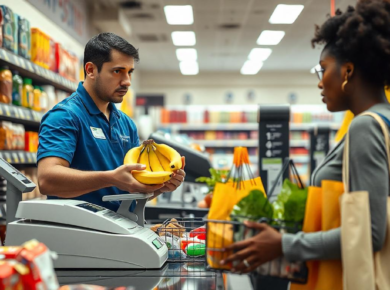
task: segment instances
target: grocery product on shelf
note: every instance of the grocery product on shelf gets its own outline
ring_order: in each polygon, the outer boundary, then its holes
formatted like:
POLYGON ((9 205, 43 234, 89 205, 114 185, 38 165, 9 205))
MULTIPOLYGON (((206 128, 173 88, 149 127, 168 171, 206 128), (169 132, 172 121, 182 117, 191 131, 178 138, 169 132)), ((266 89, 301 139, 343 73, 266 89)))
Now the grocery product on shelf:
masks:
POLYGON ((19 16, 18 23, 18 54, 23 57, 27 59, 31 59, 31 39, 30 22, 25 18, 19 16))
POLYGON ((27 131, 26 133, 25 131, 25 151, 28 152, 35 153, 38 151, 39 137, 38 133, 36 132, 27 131))
POLYGON ((18 72, 19 71, 13 71, 13 76, 12 81, 13 79, 12 94, 12 104, 17 106, 21 106, 21 102, 23 87, 23 80, 20 76, 18 72))
POLYGON ((41 92, 40 101, 40 111, 43 112, 47 112, 48 110, 48 96, 46 92, 44 91, 42 87, 40 87, 41 92))
POLYGON ((4 5, 0 5, 1 10, 2 8, 3 18, 3 24, 2 29, 3 35, 3 47, 10 51, 15 52, 15 43, 14 34, 15 36, 14 30, 16 29, 16 25, 14 19, 14 14, 12 10, 8 7, 4 5))
POLYGON ((11 122, 1 121, 0 124, 0 150, 11 150, 13 142, 12 141, 13 132, 12 128, 12 124, 11 122))
POLYGON ((34 89, 32 85, 32 80, 28 78, 24 78, 23 81, 22 100, 21 105, 26 108, 31 108, 33 107, 34 93, 34 89))
POLYGON ((42 93, 40 87, 38 86, 34 86, 34 88, 33 93, 34 91, 33 104, 32 109, 36 111, 40 111, 41 110, 40 105, 41 97, 42 93))
POLYGON ((51 109, 57 104, 57 99, 55 89, 53 86, 49 85, 45 85, 43 86, 42 87, 43 91, 47 94, 47 102, 46 111, 50 110, 51 109))
POLYGON ((0 47, 3 47, 3 27, 4 23, 3 12, 2 8, 0 6, 0 47))
POLYGON ((10 70, 9 70, 7 66, 4 66, 0 68, 0 102, 3 103, 10 104, 12 101, 12 74, 10 70))

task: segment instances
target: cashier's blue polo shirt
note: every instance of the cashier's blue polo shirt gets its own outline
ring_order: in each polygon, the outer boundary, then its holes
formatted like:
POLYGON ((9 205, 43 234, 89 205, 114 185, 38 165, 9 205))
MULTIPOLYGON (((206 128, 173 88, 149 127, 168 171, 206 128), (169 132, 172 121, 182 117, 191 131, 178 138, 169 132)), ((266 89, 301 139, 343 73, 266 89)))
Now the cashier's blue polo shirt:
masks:
MULTIPOLYGON (((132 148, 139 145, 139 139, 136 127, 133 121, 126 115, 117 109, 115 105, 111 103, 109 104, 111 112, 109 122, 106 117, 98 108, 80 81, 76 92, 69 97, 58 104, 43 117, 39 132, 39 145, 37 157, 37 162, 46 157, 58 157, 67 160, 71 168, 84 171, 106 171, 115 169, 122 165, 126 153, 132 148)), ((119 202, 103 202, 102 197, 106 195, 124 194, 127 193, 115 187, 110 187, 94 191, 72 199, 87 201, 110 209, 116 211, 119 206, 119 202)), ((48 196, 51 200, 58 197, 48 196)))

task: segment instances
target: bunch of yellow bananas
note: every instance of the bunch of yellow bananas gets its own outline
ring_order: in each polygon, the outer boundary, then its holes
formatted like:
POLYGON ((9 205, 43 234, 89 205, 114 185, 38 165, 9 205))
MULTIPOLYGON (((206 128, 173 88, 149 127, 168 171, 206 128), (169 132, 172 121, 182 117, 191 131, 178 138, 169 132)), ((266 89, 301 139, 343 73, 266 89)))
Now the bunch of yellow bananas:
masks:
POLYGON ((132 173, 135 179, 144 184, 161 184, 171 179, 173 170, 174 171, 182 168, 182 160, 180 154, 174 149, 164 144, 157 144, 151 138, 150 140, 144 141, 141 146, 132 148, 126 155, 124 160, 124 164, 135 164, 137 163, 146 165, 146 170, 133 170, 132 173))

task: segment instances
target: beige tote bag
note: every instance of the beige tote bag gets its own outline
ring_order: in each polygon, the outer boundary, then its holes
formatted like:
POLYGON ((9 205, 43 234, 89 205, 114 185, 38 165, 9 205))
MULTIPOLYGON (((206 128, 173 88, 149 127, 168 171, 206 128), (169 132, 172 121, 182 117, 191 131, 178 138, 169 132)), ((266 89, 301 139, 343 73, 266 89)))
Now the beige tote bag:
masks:
MULTIPOLYGON (((341 218, 341 243, 343 274, 343 290, 390 290, 390 241, 389 237, 390 223, 390 198, 387 199, 387 231, 384 245, 380 252, 373 253, 372 242, 371 223, 369 203, 369 192, 365 191, 349 192, 349 134, 347 133, 345 140, 345 146, 343 160, 343 180, 345 192, 340 198, 341 218)), ((360 115, 367 115, 372 117, 380 124, 385 138, 389 169, 390 171, 390 142, 388 128, 380 116, 374 113, 367 112, 360 115)))

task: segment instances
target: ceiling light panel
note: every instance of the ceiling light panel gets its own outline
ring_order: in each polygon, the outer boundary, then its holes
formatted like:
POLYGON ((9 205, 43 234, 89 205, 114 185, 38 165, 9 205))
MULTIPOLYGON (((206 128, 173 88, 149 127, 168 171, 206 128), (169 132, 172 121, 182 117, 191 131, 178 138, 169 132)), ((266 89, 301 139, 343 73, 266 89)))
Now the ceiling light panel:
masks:
POLYGON ((260 45, 276 45, 280 43, 280 42, 283 38, 286 32, 282 31, 264 30, 260 35, 257 41, 257 44, 260 45))
POLYGON ((181 61, 196 61, 197 59, 197 50, 193 48, 178 48, 180 49, 176 49, 176 55, 178 60, 181 61))
POLYGON ((194 20, 193 15, 193 10, 191 5, 169 5, 164 7, 164 10, 166 18, 168 24, 173 25, 189 25, 193 24, 194 20))
POLYGON ((199 67, 197 62, 195 61, 181 61, 179 65, 180 65, 180 70, 183 75, 197 75, 199 72, 199 67))
POLYGON ((294 23, 304 8, 304 6, 302 5, 291 5, 279 4, 274 11, 269 20, 269 23, 274 24, 290 24, 294 23))
POLYGON ((192 31, 175 31, 171 33, 173 44, 176 46, 192 46, 196 44, 196 40, 195 33, 192 31))
POLYGON ((270 55, 271 55, 272 51, 272 49, 266 48, 255 48, 253 49, 252 49, 248 57, 249 60, 258 61, 262 62, 263 61, 267 60, 270 55))
POLYGON ((258 73, 262 67, 263 66, 263 62, 249 60, 247 61, 246 61, 241 69, 241 74, 246 75, 254 75, 258 73))

